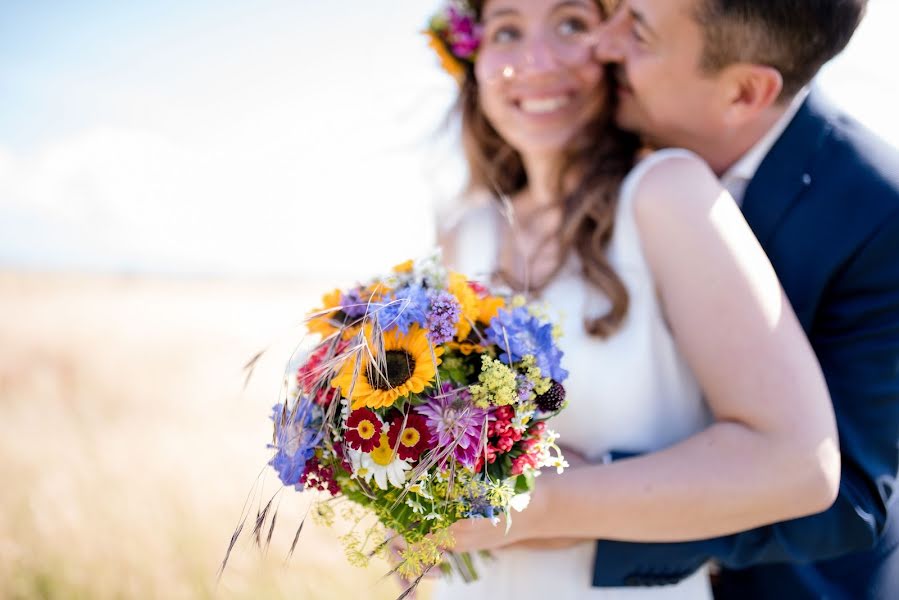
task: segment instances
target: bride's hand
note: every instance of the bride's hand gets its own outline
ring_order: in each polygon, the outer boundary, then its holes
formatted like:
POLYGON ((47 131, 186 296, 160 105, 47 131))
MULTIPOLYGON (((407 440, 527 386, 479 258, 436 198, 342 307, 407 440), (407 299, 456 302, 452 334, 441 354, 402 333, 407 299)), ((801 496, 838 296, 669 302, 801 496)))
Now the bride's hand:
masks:
POLYGON ((546 538, 542 539, 536 539, 524 540, 504 547, 504 549, 541 550, 558 550, 568 548, 584 542, 585 540, 581 539, 567 538, 546 538))
MULTIPOLYGON (((548 538, 537 535, 537 526, 545 516, 556 507, 545 506, 540 493, 542 479, 550 477, 554 478, 565 477, 564 472, 558 475, 553 469, 546 469, 536 483, 536 487, 529 506, 521 512, 513 514, 513 524, 507 535, 505 525, 501 517, 500 523, 494 526, 489 519, 466 519, 449 526, 455 542, 452 550, 456 552, 471 552, 481 550, 491 550, 506 547, 556 549, 568 547, 584 541, 577 539, 548 538)), ((582 455, 572 450, 563 448, 563 454, 569 469, 589 465, 589 461, 582 455)))

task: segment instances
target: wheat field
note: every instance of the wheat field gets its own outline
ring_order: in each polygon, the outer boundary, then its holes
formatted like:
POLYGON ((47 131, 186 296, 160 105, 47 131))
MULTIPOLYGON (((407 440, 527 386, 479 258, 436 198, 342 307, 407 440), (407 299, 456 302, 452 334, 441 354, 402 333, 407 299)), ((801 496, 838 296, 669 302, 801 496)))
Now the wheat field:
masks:
POLYGON ((395 598, 402 590, 381 561, 364 570, 347 565, 335 530, 306 521, 294 555, 288 559, 289 545, 308 505, 308 496, 287 490, 279 494, 279 515, 270 549, 258 549, 247 534, 257 509, 277 488, 277 478, 265 466, 269 457, 270 409, 277 399, 284 363, 300 335, 300 319, 326 288, 310 282, 210 281, 15 273, 0 273, 0 550, 0 598, 86 599, 163 598, 281 599, 395 598), (254 490, 261 472, 263 490, 249 503, 253 513, 220 580, 217 572, 247 496, 254 490), (245 388, 243 366, 257 351, 269 348, 245 388))

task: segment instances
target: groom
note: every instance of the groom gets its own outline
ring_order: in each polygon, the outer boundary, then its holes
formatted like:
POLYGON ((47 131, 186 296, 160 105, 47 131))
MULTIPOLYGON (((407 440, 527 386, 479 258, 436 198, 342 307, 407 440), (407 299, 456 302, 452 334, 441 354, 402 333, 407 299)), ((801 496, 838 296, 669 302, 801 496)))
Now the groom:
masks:
POLYGON ((895 150, 831 107, 808 85, 821 66, 845 47, 865 12, 866 0, 622 0, 597 51, 597 58, 614 66, 619 98, 616 118, 621 127, 640 133, 652 146, 686 147, 705 158, 732 193, 773 264, 818 357, 827 380, 838 423, 842 455, 842 476, 838 501, 823 513, 717 539, 683 543, 646 544, 599 541, 593 583, 597 586, 641 586, 677 582, 710 558, 723 565, 716 587, 717 598, 899 598, 899 510, 896 492, 899 446, 899 159, 895 150))

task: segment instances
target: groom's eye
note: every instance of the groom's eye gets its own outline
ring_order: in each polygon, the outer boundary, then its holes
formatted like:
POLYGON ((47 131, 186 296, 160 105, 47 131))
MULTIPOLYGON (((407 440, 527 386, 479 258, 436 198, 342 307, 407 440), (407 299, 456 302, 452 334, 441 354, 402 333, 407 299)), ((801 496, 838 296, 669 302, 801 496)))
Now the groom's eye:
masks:
POLYGON ((634 40, 641 44, 645 43, 645 39, 640 33, 636 27, 632 27, 631 29, 631 33, 634 40))

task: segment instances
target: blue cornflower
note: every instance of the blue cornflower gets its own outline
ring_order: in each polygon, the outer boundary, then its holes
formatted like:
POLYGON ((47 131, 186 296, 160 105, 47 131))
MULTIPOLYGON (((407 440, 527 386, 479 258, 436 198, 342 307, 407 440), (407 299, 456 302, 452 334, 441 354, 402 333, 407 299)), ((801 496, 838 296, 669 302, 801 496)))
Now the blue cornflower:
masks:
POLYGON ((421 285, 411 285, 400 289, 385 298, 375 313, 379 325, 385 332, 397 327, 402 333, 407 334, 411 325, 416 324, 425 329, 427 321, 427 313, 430 301, 426 290, 421 285))
POLYGON ((315 449, 323 438, 323 433, 320 427, 313 424, 315 408, 310 402, 298 407, 292 416, 289 409, 286 415, 282 414, 282 404, 274 405, 272 418, 275 424, 275 436, 276 444, 270 446, 278 451, 269 463, 278 473, 280 480, 287 486, 292 486, 301 491, 304 487, 300 480, 305 471, 307 461, 313 456, 315 449))
POLYGON ((461 310, 459 303, 453 294, 443 290, 436 290, 429 293, 430 304, 427 319, 428 338, 432 344, 439 345, 451 341, 455 334, 456 326, 461 310))
POLYGON ((562 383, 569 373, 561 367, 562 352, 556 345, 552 333, 552 324, 543 323, 523 306, 508 310, 500 309, 485 332, 487 340, 501 349, 500 360, 509 365, 521 361, 526 355, 533 355, 542 375, 562 383))
POLYGON ((496 507, 492 505, 488 498, 486 486, 482 484, 479 485, 473 484, 463 496, 463 501, 467 508, 463 514, 466 518, 487 518, 493 520, 496 516, 496 507))

